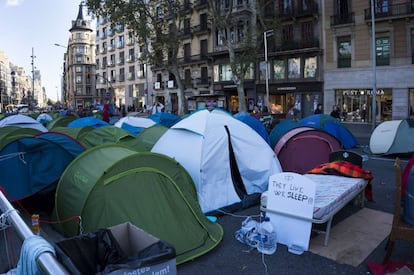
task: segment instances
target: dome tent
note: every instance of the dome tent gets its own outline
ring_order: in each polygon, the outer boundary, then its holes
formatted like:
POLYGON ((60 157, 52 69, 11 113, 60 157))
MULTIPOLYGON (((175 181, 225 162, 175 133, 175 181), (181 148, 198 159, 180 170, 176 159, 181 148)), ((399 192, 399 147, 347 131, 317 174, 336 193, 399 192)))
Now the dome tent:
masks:
POLYGON ((249 200, 268 189, 269 176, 282 171, 279 161, 267 142, 251 127, 235 118, 229 113, 220 109, 209 110, 202 109, 191 114, 174 125, 165 132, 153 146, 152 151, 167 155, 177 160, 190 174, 196 186, 199 202, 204 213, 209 213, 224 208, 230 208, 242 206, 249 206, 255 201, 249 200))
MULTIPOLYGON (((133 224, 160 239, 174 245, 177 255, 177 264, 193 259, 206 253, 218 245, 223 236, 223 230, 219 224, 211 222, 204 216, 196 199, 196 192, 191 178, 182 166, 172 159, 163 155, 149 152, 139 153, 121 145, 113 144, 107 144, 94 147, 86 151, 71 163, 65 171, 57 187, 56 191, 54 215, 59 222, 71 217, 79 215, 82 219, 82 227, 84 232, 91 232, 101 228, 105 228, 129 221, 133 224)), ((73 236, 79 233, 79 224, 68 222, 57 225, 57 230, 67 236, 73 236)))
POLYGON ((74 139, 64 134, 51 132, 45 132, 29 137, 23 137, 13 140, 2 148, 0 154, 3 158, 0 162, 0 187, 4 189, 10 201, 23 199, 41 191, 50 190, 54 189, 59 179, 69 163, 86 149, 74 139))

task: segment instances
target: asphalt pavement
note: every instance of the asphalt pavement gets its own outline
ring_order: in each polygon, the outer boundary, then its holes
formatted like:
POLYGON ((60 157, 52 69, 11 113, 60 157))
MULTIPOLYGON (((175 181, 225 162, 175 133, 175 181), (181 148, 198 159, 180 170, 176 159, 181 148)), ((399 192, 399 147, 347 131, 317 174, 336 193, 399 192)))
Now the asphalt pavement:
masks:
MULTIPOLYGON (((237 241, 233 235, 236 230, 240 229, 242 221, 248 216, 254 216, 260 213, 259 206, 253 207, 219 217, 217 222, 221 224, 224 230, 224 236, 222 242, 214 249, 206 254, 186 263, 177 266, 178 274, 186 275, 219 274, 336 274, 370 274, 367 261, 381 263, 385 254, 385 240, 357 267, 339 263, 307 251, 300 255, 289 253, 286 246, 279 244, 276 253, 272 255, 262 255, 255 249, 251 250, 248 246, 237 241)), ((395 184, 394 161, 396 156, 386 157, 371 155, 367 150, 367 134, 358 134, 362 145, 351 150, 364 155, 366 160, 363 164, 363 168, 372 172, 374 176, 373 185, 374 202, 365 201, 365 207, 393 214, 394 204, 395 184)), ((390 261, 396 262, 414 260, 414 242, 396 241, 390 261)), ((361 209, 353 204, 349 204, 334 217, 333 226, 342 220, 361 209)), ((403 160, 403 165, 407 164, 406 156, 403 160)))

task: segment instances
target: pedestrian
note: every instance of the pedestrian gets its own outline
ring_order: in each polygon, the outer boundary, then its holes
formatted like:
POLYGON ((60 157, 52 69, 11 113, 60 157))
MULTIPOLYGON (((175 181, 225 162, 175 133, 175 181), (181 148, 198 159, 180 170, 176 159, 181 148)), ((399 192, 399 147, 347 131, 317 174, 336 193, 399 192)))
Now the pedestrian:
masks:
POLYGON ((258 105, 254 105, 253 110, 251 114, 251 115, 257 119, 260 119, 261 115, 261 113, 259 109, 258 105))
POLYGON ((322 114, 323 113, 322 108, 322 104, 318 104, 316 109, 314 110, 314 114, 322 114))
POLYGON ((299 118, 297 117, 299 112, 295 107, 294 105, 290 105, 289 108, 289 109, 286 115, 286 119, 295 120, 296 120, 299 118))
POLYGON ((340 113, 339 109, 337 105, 333 105, 332 112, 331 110, 330 116, 335 117, 333 118, 339 119, 340 117, 340 113))
POLYGON ((106 103, 104 106, 102 116, 102 120, 108 123, 109 123, 110 119, 109 111, 110 109, 109 103, 106 103))

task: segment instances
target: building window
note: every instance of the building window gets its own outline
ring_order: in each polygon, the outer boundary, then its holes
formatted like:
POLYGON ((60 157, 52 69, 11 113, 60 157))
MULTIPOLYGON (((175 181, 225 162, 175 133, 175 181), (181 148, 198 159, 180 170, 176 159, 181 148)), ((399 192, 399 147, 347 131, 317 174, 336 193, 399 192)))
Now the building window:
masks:
POLYGON ((337 44, 337 57, 338 55, 337 63, 338 61, 337 66, 339 68, 347 68, 351 67, 352 51, 351 43, 351 39, 350 35, 345 37, 338 37, 337 44))
POLYGON ((208 53, 208 43, 207 39, 202 39, 204 40, 200 40, 200 56, 204 58, 205 57, 207 57, 208 53))
POLYGON ((265 80, 266 78, 266 70, 265 65, 266 67, 265 61, 261 61, 259 64, 259 80, 265 80))
POLYGON ((273 60, 273 79, 278 80, 285 79, 285 72, 286 64, 285 60, 273 60))
POLYGON ((204 66, 202 67, 201 68, 201 83, 204 84, 208 84, 208 68, 204 66))
POLYGON ((302 41, 303 45, 301 45, 305 48, 309 48, 314 46, 314 42, 313 25, 312 21, 308 22, 306 22, 302 23, 301 27, 302 35, 302 41))
POLYGON ((224 38, 223 34, 219 31, 216 32, 216 37, 217 45, 220 46, 224 45, 224 41, 225 37, 224 38))
POLYGON ((377 66, 389 65, 390 63, 390 41, 389 37, 378 37, 380 38, 376 38, 376 46, 375 44, 376 50, 376 62, 377 66))
POLYGON ((300 78, 301 66, 300 62, 300 58, 289 58, 288 61, 288 78, 291 79, 295 79, 300 78))
POLYGON ((186 43, 185 45, 184 43, 184 58, 186 62, 191 61, 191 45, 190 43, 186 43))
POLYGON ((304 77, 305 78, 316 78, 317 76, 317 57, 307 57, 309 58, 305 58, 304 77))
POLYGON ((76 78, 76 83, 82 83, 82 76, 81 75, 77 75, 76 78))
POLYGON ((186 87, 191 86, 191 71, 190 69, 186 69, 185 72, 184 79, 184 83, 186 87))

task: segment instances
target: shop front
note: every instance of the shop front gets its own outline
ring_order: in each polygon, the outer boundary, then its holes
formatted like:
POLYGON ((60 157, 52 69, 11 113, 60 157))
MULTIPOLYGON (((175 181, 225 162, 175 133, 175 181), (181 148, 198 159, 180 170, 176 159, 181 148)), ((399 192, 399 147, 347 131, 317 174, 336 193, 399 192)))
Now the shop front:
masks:
MULTIPOLYGON (((372 89, 362 88, 358 89, 339 89, 335 90, 335 103, 338 107, 341 113, 340 117, 341 121, 346 122, 373 123, 372 122, 373 115, 372 114, 373 94, 372 89)), ((392 89, 388 88, 379 88, 376 92, 376 104, 375 108, 376 112, 376 122, 392 120, 392 89)))

